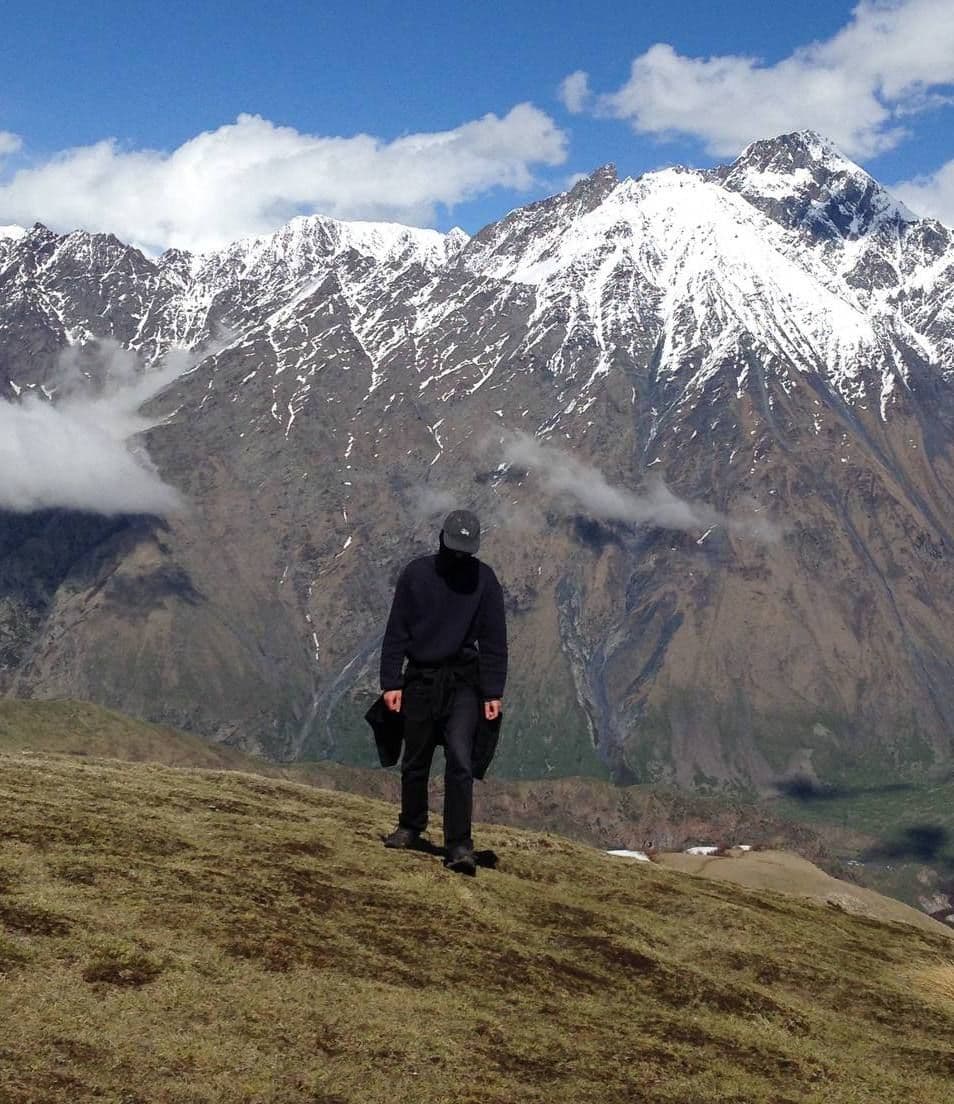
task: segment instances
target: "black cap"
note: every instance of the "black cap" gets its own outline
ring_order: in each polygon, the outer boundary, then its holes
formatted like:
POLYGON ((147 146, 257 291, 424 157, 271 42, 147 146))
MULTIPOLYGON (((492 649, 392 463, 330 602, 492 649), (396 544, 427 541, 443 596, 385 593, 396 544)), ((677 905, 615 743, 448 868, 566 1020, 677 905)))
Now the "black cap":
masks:
POLYGON ((443 524, 443 535, 444 543, 447 548, 475 555, 479 547, 480 531, 480 522, 475 514, 466 510, 455 510, 448 515, 443 524))

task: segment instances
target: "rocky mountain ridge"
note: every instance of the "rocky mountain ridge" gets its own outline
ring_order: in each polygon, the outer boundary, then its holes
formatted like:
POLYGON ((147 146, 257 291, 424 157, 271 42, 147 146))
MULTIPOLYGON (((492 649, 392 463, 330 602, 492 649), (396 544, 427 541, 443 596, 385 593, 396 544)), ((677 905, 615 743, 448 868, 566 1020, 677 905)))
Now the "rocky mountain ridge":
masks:
POLYGON ((456 500, 479 509, 488 526, 483 549, 507 590, 513 657, 505 769, 517 775, 608 769, 617 779, 770 786, 779 776, 915 769, 950 760, 954 727, 954 668, 951 504, 954 493, 954 234, 940 223, 918 219, 822 138, 807 132, 754 143, 731 165, 707 171, 673 169, 622 182, 608 165, 561 195, 521 208, 472 237, 303 217, 273 235, 199 257, 171 251, 154 260, 106 235, 56 235, 42 227, 0 241, 0 387, 9 397, 52 381, 59 349, 108 337, 154 361, 171 344, 222 346, 160 396, 148 447, 162 474, 193 503, 190 517, 113 521, 33 516, 4 518, 4 686, 9 692, 82 695, 285 758, 324 752, 359 761, 368 754, 359 708, 373 688, 376 653, 394 575, 405 557, 431 547, 440 513, 456 500), (634 518, 629 505, 656 478, 717 523, 673 529, 634 518), (85 526, 82 547, 37 579, 33 550, 85 526), (534 471, 507 447, 517 433, 548 450, 534 471), (575 481, 547 482, 567 457, 583 465, 575 481))

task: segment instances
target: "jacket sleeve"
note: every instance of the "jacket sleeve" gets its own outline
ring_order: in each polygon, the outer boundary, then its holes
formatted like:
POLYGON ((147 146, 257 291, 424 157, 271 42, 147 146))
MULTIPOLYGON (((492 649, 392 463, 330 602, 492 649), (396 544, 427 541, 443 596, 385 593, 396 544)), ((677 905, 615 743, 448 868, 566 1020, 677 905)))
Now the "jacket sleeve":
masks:
POLYGON ((506 620, 502 588, 492 570, 483 594, 479 613, 476 636, 479 654, 481 693, 484 700, 498 699, 502 697, 507 677, 508 655, 506 620))
POLYGON ((403 663, 410 638, 409 624, 411 615, 410 588, 407 567, 398 578, 382 643, 380 666, 380 683, 382 691, 394 690, 403 688, 403 663))

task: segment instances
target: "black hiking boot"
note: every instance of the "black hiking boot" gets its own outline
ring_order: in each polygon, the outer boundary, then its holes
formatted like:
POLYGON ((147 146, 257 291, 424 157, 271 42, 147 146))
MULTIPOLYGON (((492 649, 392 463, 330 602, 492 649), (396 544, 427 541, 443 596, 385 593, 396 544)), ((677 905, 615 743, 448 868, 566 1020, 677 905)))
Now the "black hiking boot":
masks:
POLYGON ((463 846, 456 846, 449 849, 444 865, 452 871, 470 876, 476 875, 477 865, 473 849, 463 846))
POLYGON ((400 826, 398 826, 393 832, 384 839, 384 847, 394 849, 414 849, 419 845, 420 839, 420 834, 418 831, 400 826))

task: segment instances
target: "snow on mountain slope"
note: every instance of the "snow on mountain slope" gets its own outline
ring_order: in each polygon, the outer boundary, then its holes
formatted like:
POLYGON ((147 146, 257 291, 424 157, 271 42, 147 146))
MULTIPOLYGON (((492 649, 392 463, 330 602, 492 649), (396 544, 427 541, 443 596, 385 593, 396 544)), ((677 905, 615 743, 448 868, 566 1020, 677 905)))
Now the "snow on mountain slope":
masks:
POLYGON ((344 222, 322 216, 297 217, 270 235, 240 240, 221 250, 191 257, 190 274, 193 280, 208 284, 238 280, 269 280, 277 270, 292 278, 302 275, 312 275, 344 255, 352 252, 378 265, 404 268, 416 263, 432 269, 444 264, 467 239, 460 229, 446 234, 431 230, 408 227, 397 224, 365 222, 344 222))
POLYGON ((756 141, 749 145, 732 164, 714 169, 707 174, 742 196, 787 227, 802 229, 821 241, 836 240, 851 241, 889 226, 917 221, 916 216, 902 203, 893 197, 867 172, 842 154, 833 143, 812 131, 801 131, 774 139, 756 141))
POLYGON ((659 372, 682 377, 682 390, 690 392, 738 350, 741 341, 752 342, 777 359, 782 378, 797 373, 818 375, 845 400, 884 402, 908 369, 897 345, 911 346, 941 373, 951 368, 950 288, 954 280, 954 243, 941 225, 920 222, 865 173, 811 133, 755 144, 732 166, 707 172, 673 169, 617 182, 594 205, 541 231, 533 207, 498 225, 494 241, 476 239, 462 252, 460 263, 476 275, 533 286, 536 304, 525 349, 540 343, 539 325, 565 324, 565 339, 549 359, 553 370, 560 371, 566 348, 583 330, 600 348, 599 362, 582 386, 588 390, 620 352, 633 353, 634 336, 645 347, 647 333, 660 343, 659 372))
POLYGON ((747 349, 759 349, 762 378, 774 377, 786 392, 809 377, 846 402, 873 406, 886 418, 897 386, 908 387, 913 364, 945 377, 954 371, 954 242, 946 227, 914 216, 830 143, 809 131, 751 144, 733 164, 708 171, 670 169, 619 182, 611 168, 601 169, 568 192, 521 209, 474 237, 379 223, 347 223, 321 216, 298 217, 275 232, 199 256, 171 250, 154 262, 108 235, 53 235, 41 227, 4 242, 7 309, 19 302, 18 330, 25 312, 33 328, 50 335, 31 344, 84 341, 103 331, 153 358, 174 343, 194 346, 228 333, 261 358, 251 375, 276 381, 262 401, 288 431, 312 389, 316 371, 338 359, 360 370, 366 399, 390 381, 393 393, 404 395, 412 374, 419 390, 441 381, 441 401, 472 394, 500 371, 543 371, 561 379, 559 418, 585 415, 613 365, 652 362, 654 378, 667 382, 666 406, 692 401, 724 369, 745 380, 747 349))
POLYGON ((280 311, 289 312, 318 288, 330 272, 352 272, 359 285, 372 271, 374 284, 399 282, 412 267, 433 271, 447 262, 467 239, 459 228, 447 233, 386 223, 344 222, 322 216, 297 217, 271 235, 240 240, 223 249, 197 256, 171 250, 158 260, 176 287, 166 313, 173 340, 193 345, 215 325, 236 329, 261 321, 262 315, 280 311))
POLYGON ((0 238, 0 331, 11 334, 11 342, 0 350, 0 380, 7 361, 7 378, 34 385, 52 374, 54 360, 45 350, 107 336, 140 351, 150 361, 174 344, 193 347, 225 335, 244 336, 293 316, 331 274, 355 300, 380 295, 383 288, 412 285, 415 273, 432 273, 448 262, 467 240, 463 231, 439 232, 384 223, 346 223, 320 216, 294 219, 272 235, 238 241, 222 250, 196 256, 174 249, 153 260, 109 235, 78 232, 60 236, 39 225, 17 237, 0 238))
POLYGON ((38 288, 29 305, 48 327, 74 342, 96 332, 88 317, 57 297, 61 276, 98 283, 88 305, 100 317, 126 319, 115 335, 153 357, 174 342, 195 346, 216 332, 263 333, 280 373, 308 344, 320 356, 322 321, 309 306, 334 288, 342 314, 331 323, 346 328, 368 364, 368 394, 383 385, 390 364, 412 363, 422 379, 449 377, 448 397, 489 378, 506 361, 545 358, 546 369, 576 383, 575 410, 583 410, 611 364, 656 350, 657 370, 688 397, 751 342, 762 348, 787 388, 802 374, 816 375, 845 400, 877 403, 886 411, 891 392, 906 376, 909 350, 940 373, 951 372, 954 332, 950 290, 954 280, 954 242, 944 226, 916 218, 857 166, 812 131, 754 143, 731 165, 708 171, 672 169, 618 182, 612 170, 601 170, 569 192, 522 209, 470 240, 456 229, 449 234, 382 223, 347 223, 321 216, 298 217, 271 235, 247 239, 206 255, 169 251, 155 262, 103 235, 74 234, 57 240, 29 269, 38 288), (500 285, 527 285, 533 298, 512 337, 481 342, 481 331, 446 333, 447 321, 478 294, 508 313, 519 299, 500 285), (124 269, 137 280, 134 289, 115 282, 124 269), (308 339, 303 338, 301 313, 308 316, 308 339))
POLYGON ((708 175, 739 195, 791 233, 783 244, 800 263, 809 252, 820 258, 835 280, 828 285, 853 298, 888 338, 910 344, 943 375, 951 375, 954 350, 950 305, 954 273, 954 233, 934 219, 919 219, 863 169, 842 155, 832 143, 813 132, 806 131, 752 143, 732 165, 710 170, 708 175))
POLYGON ((516 261, 479 258, 475 269, 482 275, 535 286, 539 315, 558 302, 570 312, 569 330, 580 324, 590 329, 600 347, 600 363, 584 390, 607 368, 620 341, 625 341, 628 319, 645 303, 656 306, 656 335, 663 348, 658 370, 661 375, 683 375, 701 347, 709 350, 696 372, 718 367, 744 332, 781 360, 804 369, 825 365, 833 385, 848 392, 861 361, 870 359, 879 343, 871 322, 846 287, 840 295, 826 285, 827 269, 809 253, 799 264, 784 250, 784 231, 737 196, 695 172, 668 170, 619 183, 604 201, 549 238, 535 239, 516 261))

